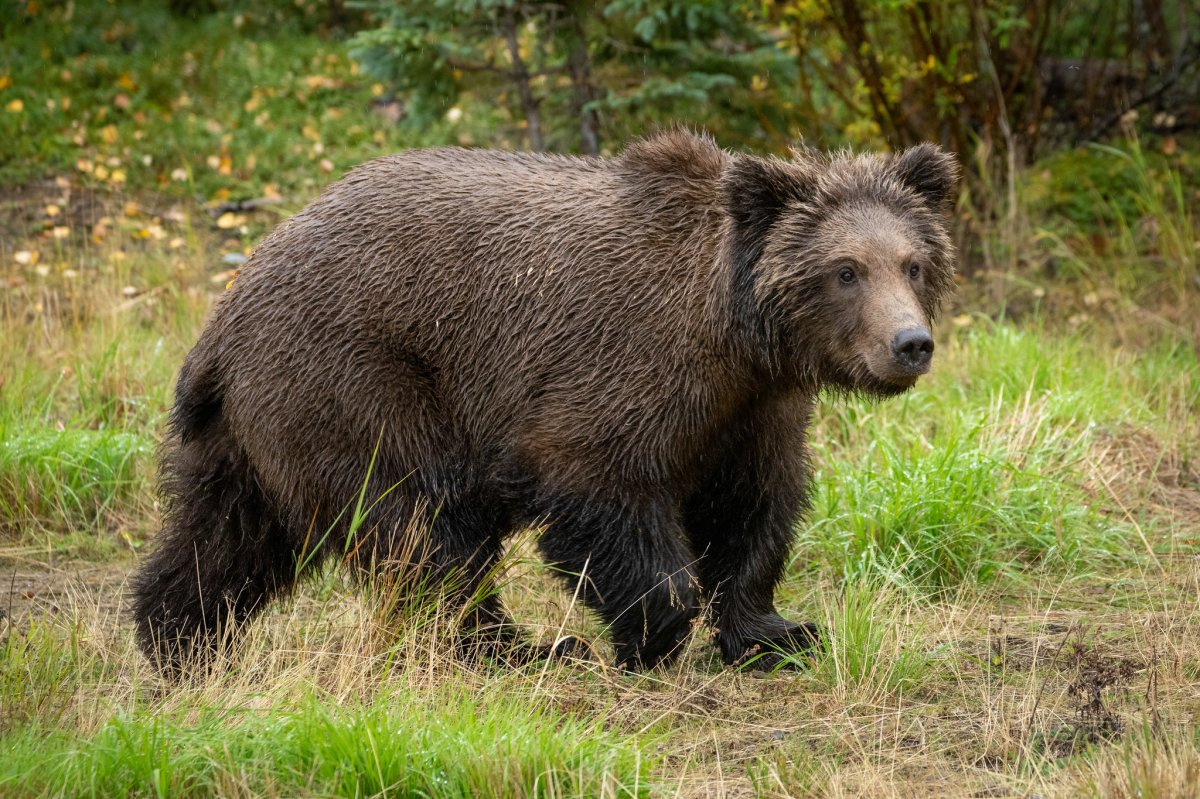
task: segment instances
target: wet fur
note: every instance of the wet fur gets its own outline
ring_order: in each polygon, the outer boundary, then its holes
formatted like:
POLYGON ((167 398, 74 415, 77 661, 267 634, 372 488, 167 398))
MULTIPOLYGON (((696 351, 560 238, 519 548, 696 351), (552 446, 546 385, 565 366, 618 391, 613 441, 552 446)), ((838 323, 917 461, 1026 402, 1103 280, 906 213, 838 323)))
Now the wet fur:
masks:
POLYGON ((853 239, 864 219, 887 222, 928 259, 928 278, 908 299, 930 319, 952 282, 953 257, 943 222, 954 188, 954 164, 942 151, 926 145, 896 157, 797 153, 788 161, 729 154, 703 136, 677 130, 632 144, 618 159, 594 159, 450 149, 411 151, 361 165, 265 239, 217 306, 181 370, 161 469, 167 504, 162 532, 135 578, 134 613, 142 647, 161 667, 178 668, 187 651, 210 652, 222 630, 236 628, 328 556, 344 557, 363 572, 386 570, 414 525, 426 532, 425 576, 458 578, 458 597, 484 593, 464 634, 517 642, 503 609, 485 585, 508 533, 544 523, 540 549, 609 626, 620 664, 646 668, 672 658, 704 602, 709 604, 723 657, 733 664, 760 647, 804 648, 812 630, 779 617, 772 601, 805 500, 805 432, 817 393, 823 386, 888 395, 902 389, 871 372, 854 344, 878 327, 828 286, 832 242, 853 239), (366 480, 367 502, 389 490, 351 543, 346 519, 366 480))

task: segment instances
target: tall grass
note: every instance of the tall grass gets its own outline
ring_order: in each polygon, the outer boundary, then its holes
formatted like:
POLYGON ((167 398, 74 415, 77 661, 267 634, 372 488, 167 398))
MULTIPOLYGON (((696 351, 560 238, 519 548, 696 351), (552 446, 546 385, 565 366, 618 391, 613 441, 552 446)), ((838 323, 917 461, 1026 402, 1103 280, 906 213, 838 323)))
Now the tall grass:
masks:
POLYGON ((933 668, 932 653, 910 643, 925 638, 919 624, 922 613, 921 604, 890 587, 863 580, 845 583, 824 609, 824 623, 828 633, 823 652, 813 666, 813 677, 847 696, 853 696, 869 701, 879 701, 881 697, 918 690, 927 680, 933 668))
POLYGON ((1030 240, 1015 243, 1035 264, 1040 259, 1052 278, 1066 278, 1091 312, 1133 313, 1157 324, 1187 325, 1185 314, 1196 308, 1200 297, 1200 227, 1196 215, 1196 197, 1188 192, 1198 171, 1195 158, 1171 157, 1150 150, 1132 131, 1123 141, 1055 153, 1027 174, 1022 213, 1030 219, 1030 240))
POLYGON ((1160 734, 1147 726, 1133 732, 1128 739, 1112 749, 1093 752, 1089 758, 1070 770, 1070 779, 1064 780, 1055 794, 1064 798, 1077 797, 1084 799, 1187 799, 1195 795, 1200 779, 1200 747, 1195 734, 1160 734))
POLYGON ((121 517, 132 519, 146 510, 137 501, 147 482, 154 442, 146 434, 108 430, 17 428, 0 425, 0 523, 13 533, 41 528, 59 532, 77 529, 94 530, 103 528, 108 521, 121 517))

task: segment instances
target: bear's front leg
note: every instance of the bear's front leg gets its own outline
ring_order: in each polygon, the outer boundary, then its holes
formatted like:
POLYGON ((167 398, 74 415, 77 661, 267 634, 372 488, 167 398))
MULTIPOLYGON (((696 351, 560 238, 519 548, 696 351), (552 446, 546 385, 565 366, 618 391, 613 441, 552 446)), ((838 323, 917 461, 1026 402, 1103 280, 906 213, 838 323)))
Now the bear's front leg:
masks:
POLYGON ((811 401, 804 397, 783 398, 744 418, 741 425, 729 431, 717 458, 701 486, 686 505, 684 523, 695 550, 701 555, 698 569, 724 661, 732 666, 752 662, 756 667, 771 668, 781 663, 784 655, 809 652, 817 645, 822 634, 817 624, 789 622, 776 612, 773 595, 786 567, 794 537, 794 529, 807 505, 805 494, 807 471, 804 437, 811 401))
POLYGON ((693 570, 695 557, 689 547, 671 504, 663 500, 636 498, 625 502, 564 493, 541 497, 537 506, 549 524, 538 545, 548 563, 557 567, 572 586, 580 584, 583 601, 607 623, 615 646, 617 667, 629 670, 649 669, 676 658, 698 612, 698 598, 693 570))

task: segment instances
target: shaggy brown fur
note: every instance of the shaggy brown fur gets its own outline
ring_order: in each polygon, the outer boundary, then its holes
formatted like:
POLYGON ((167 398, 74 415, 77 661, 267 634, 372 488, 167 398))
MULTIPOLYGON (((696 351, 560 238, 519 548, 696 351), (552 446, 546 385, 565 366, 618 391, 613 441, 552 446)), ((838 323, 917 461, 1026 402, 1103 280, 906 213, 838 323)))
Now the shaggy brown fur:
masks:
POLYGON ((163 471, 168 503, 163 531, 136 578, 135 616, 147 655, 170 668, 188 648, 209 649, 222 626, 243 622, 327 555, 348 553, 368 572, 393 560, 416 513, 427 527, 425 577, 457 577, 458 597, 486 595, 470 616, 470 636, 521 647, 487 581, 506 534, 542 524, 541 553, 583 586, 582 597, 609 625, 621 665, 648 668, 673 656, 703 601, 709 601, 723 658, 733 664, 757 647, 796 650, 811 644, 813 628, 777 616, 772 599, 805 498, 805 428, 822 386, 887 396, 908 389, 929 366, 929 322, 952 283, 953 257, 943 218, 953 200, 955 165, 945 152, 925 144, 895 156, 824 155, 800 150, 788 161, 729 154, 706 138, 678 130, 634 143, 615 160, 448 149, 404 152, 359 166, 268 237, 218 304, 180 374, 163 471), (365 483, 367 502, 382 496, 352 542, 346 520, 365 483))

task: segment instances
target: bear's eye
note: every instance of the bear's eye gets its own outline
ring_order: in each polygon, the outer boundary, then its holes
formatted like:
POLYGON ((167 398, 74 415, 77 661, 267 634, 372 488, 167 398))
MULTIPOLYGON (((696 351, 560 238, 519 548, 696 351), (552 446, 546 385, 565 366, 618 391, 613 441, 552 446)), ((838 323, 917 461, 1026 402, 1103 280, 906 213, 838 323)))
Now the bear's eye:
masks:
POLYGON ((847 266, 841 269, 838 274, 839 279, 842 284, 850 284, 854 283, 856 279, 856 275, 853 269, 847 266))
POLYGON ((908 272, 910 278, 915 279, 920 275, 921 268, 920 265, 915 262, 909 265, 908 272))

